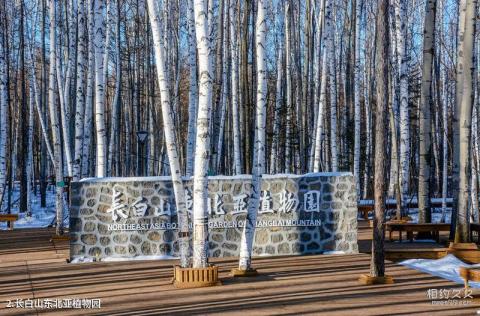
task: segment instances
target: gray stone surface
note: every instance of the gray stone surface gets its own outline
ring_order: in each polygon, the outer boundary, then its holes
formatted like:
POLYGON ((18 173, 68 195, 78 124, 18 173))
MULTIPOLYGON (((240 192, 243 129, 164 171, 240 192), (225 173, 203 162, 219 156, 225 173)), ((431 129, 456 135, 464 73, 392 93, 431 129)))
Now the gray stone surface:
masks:
MULTIPOLYGON (((91 257, 102 258, 107 256, 130 257, 141 255, 153 255, 178 256, 178 248, 175 225, 177 221, 172 184, 168 177, 128 178, 87 179, 71 185, 70 225, 71 241, 71 260, 80 257, 91 257), (117 211, 117 220, 113 219, 114 208, 119 205, 124 205, 121 209, 125 218, 117 211), (120 230, 125 224, 142 225, 128 230, 120 230)), ((357 237, 357 210, 354 177, 349 173, 322 173, 300 176, 284 175, 270 176, 264 175, 262 182, 262 199, 268 212, 259 213, 253 251, 253 255, 274 255, 315 254, 331 251, 358 252, 357 237), (307 220, 320 225, 314 226, 282 226, 277 223, 307 220), (318 193, 318 211, 307 211, 308 198, 318 193), (299 202, 297 206, 289 210, 290 201, 288 197, 294 198, 299 202)), ((209 194, 211 210, 209 218, 209 252, 212 257, 238 256, 243 222, 245 218, 245 213, 235 213, 235 210, 246 209, 251 186, 251 176, 225 177, 209 177, 209 194), (221 223, 227 223, 236 227, 224 228, 221 223)), ((188 197, 192 196, 192 182, 188 179, 185 183, 188 197)))

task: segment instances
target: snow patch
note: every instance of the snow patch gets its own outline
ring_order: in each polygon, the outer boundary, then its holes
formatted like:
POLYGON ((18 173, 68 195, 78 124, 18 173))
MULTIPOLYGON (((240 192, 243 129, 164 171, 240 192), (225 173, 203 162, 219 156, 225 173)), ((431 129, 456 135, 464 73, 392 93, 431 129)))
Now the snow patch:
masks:
MULTIPOLYGON (((142 182, 165 181, 171 181, 171 176, 156 176, 154 177, 115 177, 93 178, 85 178, 78 181, 81 182, 98 183, 113 182, 142 182)), ((273 175, 267 174, 261 175, 263 179, 293 178, 312 177, 321 177, 319 176, 329 177, 352 176, 352 172, 326 172, 322 173, 309 173, 300 175, 292 174, 275 174, 273 175)), ((240 174, 231 176, 221 175, 209 176, 208 179, 211 180, 247 180, 252 179, 252 175, 248 174, 240 174)), ((182 176, 182 181, 187 181, 191 179, 191 177, 182 176)))
MULTIPOLYGON (((11 214, 18 214, 19 218, 14 224, 14 229, 23 228, 39 228, 48 227, 53 224, 56 217, 55 204, 56 195, 54 190, 52 190, 52 186, 49 186, 46 193, 46 207, 42 209, 39 190, 37 190, 38 194, 34 197, 32 193, 31 214, 23 213, 19 213, 19 200, 20 194, 18 185, 15 185, 13 190, 11 199, 13 202, 11 206, 11 214)), ((67 203, 64 199, 64 227, 68 229, 69 223, 69 216, 67 203)), ((0 222, 0 230, 8 230, 6 222, 0 222)), ((4 198, 5 206, 7 201, 6 194, 4 198)))
MULTIPOLYGON (((99 261, 104 262, 114 262, 129 261, 152 260, 171 260, 180 259, 177 257, 166 255, 150 255, 148 256, 144 255, 140 255, 142 256, 128 257, 115 257, 113 256, 101 258, 99 261)), ((70 261, 70 263, 90 263, 95 261, 94 258, 88 257, 77 257, 70 261)))
POLYGON ((325 255, 343 255, 348 254, 344 251, 326 251, 321 254, 325 255))
MULTIPOLYGON (((400 264, 413 269, 435 276, 452 281, 459 284, 465 284, 459 273, 459 267, 480 267, 480 264, 470 265, 462 261, 453 255, 449 254, 441 259, 431 260, 433 259, 411 259, 400 262, 400 264)), ((469 282, 469 286, 476 288, 480 288, 480 282, 469 282)))

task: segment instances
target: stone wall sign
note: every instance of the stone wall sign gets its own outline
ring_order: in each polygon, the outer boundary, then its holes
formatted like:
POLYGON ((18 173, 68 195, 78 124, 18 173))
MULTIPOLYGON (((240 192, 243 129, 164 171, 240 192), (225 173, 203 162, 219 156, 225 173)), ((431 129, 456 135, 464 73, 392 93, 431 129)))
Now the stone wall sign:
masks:
MULTIPOLYGON (((71 259, 93 257, 98 259, 114 257, 157 256, 167 258, 178 256, 177 231, 177 217, 172 184, 169 177, 147 177, 143 178, 117 178, 85 179, 72 184, 70 212, 71 259)), ((295 175, 263 175, 262 190, 253 253, 257 255, 275 255, 314 254, 329 251, 358 252, 357 239, 357 211, 355 183, 351 173, 318 173, 299 176, 295 175)), ((238 256, 241 233, 244 225, 251 185, 251 176, 209 176, 209 249, 211 257, 223 257, 238 256)), ((193 208, 192 191, 192 182, 186 179, 186 198, 190 217, 193 208)))

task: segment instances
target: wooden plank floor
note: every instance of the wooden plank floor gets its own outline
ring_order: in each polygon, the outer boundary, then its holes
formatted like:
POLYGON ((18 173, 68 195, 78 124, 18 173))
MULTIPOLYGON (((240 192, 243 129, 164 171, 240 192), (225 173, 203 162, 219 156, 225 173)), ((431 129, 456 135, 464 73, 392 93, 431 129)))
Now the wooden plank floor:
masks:
MULTIPOLYGON (((458 289, 462 286, 387 261, 387 273, 394 276, 396 283, 391 285, 361 286, 356 280, 361 273, 368 273, 370 256, 364 253, 356 255, 327 255, 292 257, 254 258, 254 265, 261 275, 253 279, 234 279, 228 276, 228 271, 237 264, 235 259, 212 260, 220 267, 220 276, 224 285, 218 287, 195 289, 175 289, 170 283, 174 261, 143 261, 67 264, 68 244, 64 242, 53 244, 49 240, 54 230, 44 229, 0 231, 0 315, 34 315, 41 314, 70 315, 240 315, 353 315, 474 315, 480 308, 480 300, 475 299, 468 305, 433 305, 427 297, 428 289, 458 289), (13 300, 18 298, 53 299, 65 298, 76 299, 86 298, 101 299, 101 309, 33 310, 6 308, 6 300, 13 300)), ((358 237, 361 251, 367 251, 371 231, 361 223, 358 237)), ((395 247, 405 247, 403 243, 395 247)))

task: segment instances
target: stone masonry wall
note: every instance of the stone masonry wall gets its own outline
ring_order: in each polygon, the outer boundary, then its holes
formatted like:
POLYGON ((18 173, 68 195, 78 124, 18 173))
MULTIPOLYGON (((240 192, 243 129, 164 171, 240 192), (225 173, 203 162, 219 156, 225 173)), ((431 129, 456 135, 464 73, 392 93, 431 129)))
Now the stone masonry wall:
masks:
MULTIPOLYGON (((70 213, 71 259, 93 257, 100 259, 107 257, 162 256, 167 257, 178 257, 178 251, 176 223, 177 219, 172 184, 168 177, 148 177, 144 178, 118 178, 86 179, 72 184, 70 213)), ((357 211, 354 178, 350 173, 320 173, 301 176, 286 175, 264 176, 262 182, 262 198, 258 218, 253 252, 255 256, 267 255, 317 254, 328 251, 358 252, 357 239, 357 211)), ((238 256, 241 234, 251 187, 251 176, 220 177, 209 177, 209 252, 211 257, 225 257, 238 256)), ((187 204, 191 211, 192 181, 186 180, 187 204)))

